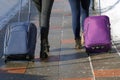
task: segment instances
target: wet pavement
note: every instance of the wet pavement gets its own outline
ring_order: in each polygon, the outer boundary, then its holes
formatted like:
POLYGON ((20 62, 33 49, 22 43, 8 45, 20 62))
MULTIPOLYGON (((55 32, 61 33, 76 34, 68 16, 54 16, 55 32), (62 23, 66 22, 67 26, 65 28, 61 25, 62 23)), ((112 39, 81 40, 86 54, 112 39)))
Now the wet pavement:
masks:
MULTIPOLYGON (((120 80, 120 57, 119 53, 120 47, 120 41, 114 41, 112 40, 113 43, 111 52, 107 53, 96 53, 88 55, 85 51, 84 46, 82 49, 78 50, 77 51, 74 47, 75 45, 74 40, 71 23, 71 14, 69 5, 67 0, 55 0, 51 16, 51 21, 50 25, 49 38, 50 47, 49 58, 46 60, 42 61, 39 59, 40 45, 39 25, 38 18, 38 13, 34 5, 32 5, 32 9, 31 22, 35 23, 38 29, 37 42, 35 53, 35 62, 23 61, 11 61, 5 64, 4 61, 4 55, 2 58, 3 49, 3 45, 5 28, 0 31, 0 35, 3 37, 0 37, 1 46, 0 49, 1 54, 0 63, 0 80, 47 80, 120 80)), ((24 21, 26 20, 27 10, 27 6, 23 8, 23 15, 21 19, 24 21)), ((17 15, 12 19, 11 19, 9 23, 13 22, 17 20, 17 15)), ((6 26, 7 27, 8 23, 6 26)))

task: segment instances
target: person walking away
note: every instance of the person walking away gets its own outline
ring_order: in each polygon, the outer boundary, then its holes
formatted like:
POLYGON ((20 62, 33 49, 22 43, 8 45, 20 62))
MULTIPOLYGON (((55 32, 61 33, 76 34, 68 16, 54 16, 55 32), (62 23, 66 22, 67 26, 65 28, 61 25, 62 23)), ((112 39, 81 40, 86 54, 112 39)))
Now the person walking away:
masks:
POLYGON ((83 29, 83 25, 85 18, 89 16, 89 12, 90 0, 69 0, 70 5, 72 14, 72 26, 75 40, 75 47, 76 49, 80 49, 82 45, 81 44, 81 35, 80 37, 81 34, 80 32, 81 30, 82 27, 82 33, 84 30, 83 29), (80 23, 81 20, 81 25, 80 23))
POLYGON ((40 43, 41 47, 40 56, 41 59, 45 59, 48 58, 49 46, 50 48, 48 40, 49 29, 50 23, 49 25, 50 21, 50 17, 52 8, 54 1, 55 0, 33 0, 33 2, 34 2, 37 9, 39 13, 39 24, 40 28, 41 40, 41 45, 40 43))

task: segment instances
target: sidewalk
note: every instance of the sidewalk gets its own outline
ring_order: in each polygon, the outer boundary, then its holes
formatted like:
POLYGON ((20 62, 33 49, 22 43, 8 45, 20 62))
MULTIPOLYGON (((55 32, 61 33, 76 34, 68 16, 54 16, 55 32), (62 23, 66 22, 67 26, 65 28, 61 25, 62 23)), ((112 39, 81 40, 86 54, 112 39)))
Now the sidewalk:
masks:
MULTIPOLYGON (((40 45, 39 25, 38 18, 38 14, 36 9, 33 4, 32 9, 32 13, 31 22, 35 23, 38 29, 37 42, 35 54, 35 62, 21 61, 14 61, 8 62, 6 65, 4 62, 4 57, 1 57, 0 60, 0 79, 3 80, 120 80, 120 57, 118 54, 119 46, 120 45, 115 43, 112 47, 112 51, 110 53, 106 53, 96 54, 88 56, 84 48, 80 50, 75 50, 74 47, 74 42, 72 29, 71 22, 71 16, 70 7, 67 1, 68 0, 55 0, 51 16, 51 21, 50 25, 49 38, 50 48, 49 59, 44 61, 41 61, 39 58, 40 45)), ((22 18, 23 21, 25 21, 27 7, 26 9, 25 7, 24 12, 22 18)), ((8 23, 14 22, 17 16, 16 16, 8 23)))

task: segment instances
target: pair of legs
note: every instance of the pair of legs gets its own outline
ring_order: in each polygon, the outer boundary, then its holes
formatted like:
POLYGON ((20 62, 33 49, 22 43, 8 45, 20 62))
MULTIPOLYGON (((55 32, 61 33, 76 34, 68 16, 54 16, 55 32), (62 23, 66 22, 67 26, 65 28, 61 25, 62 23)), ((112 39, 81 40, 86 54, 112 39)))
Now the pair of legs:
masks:
POLYGON ((75 47, 79 49, 80 49, 81 45, 81 39, 80 32, 82 27, 82 31, 84 31, 83 28, 85 18, 89 16, 89 12, 90 0, 69 0, 70 5, 72 14, 72 26, 75 39, 76 42, 76 46, 75 47))
POLYGON ((48 54, 47 54, 49 51, 49 46, 48 37, 49 29, 50 23, 49 25, 50 21, 50 17, 53 4, 54 0, 33 0, 38 10, 39 14, 39 20, 40 30, 41 38, 41 42, 40 46, 41 44, 40 58, 44 59, 48 57, 48 54))

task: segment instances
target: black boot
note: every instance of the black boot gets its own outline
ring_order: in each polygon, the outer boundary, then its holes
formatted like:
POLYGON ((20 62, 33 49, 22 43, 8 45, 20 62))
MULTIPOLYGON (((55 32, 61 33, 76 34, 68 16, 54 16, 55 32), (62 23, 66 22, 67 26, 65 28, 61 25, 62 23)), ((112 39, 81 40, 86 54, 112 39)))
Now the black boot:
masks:
POLYGON ((49 43, 47 38, 45 41, 45 49, 48 53, 49 51, 49 47, 50 49, 49 43))
POLYGON ((29 60, 33 62, 34 62, 34 55, 29 55, 29 60))
POLYGON ((41 27, 41 45, 40 58, 43 59, 48 58, 49 47, 48 36, 48 28, 44 27, 41 27))
POLYGON ((41 45, 40 58, 42 59, 44 59, 48 58, 48 52, 46 46, 43 44, 41 44, 41 45))

